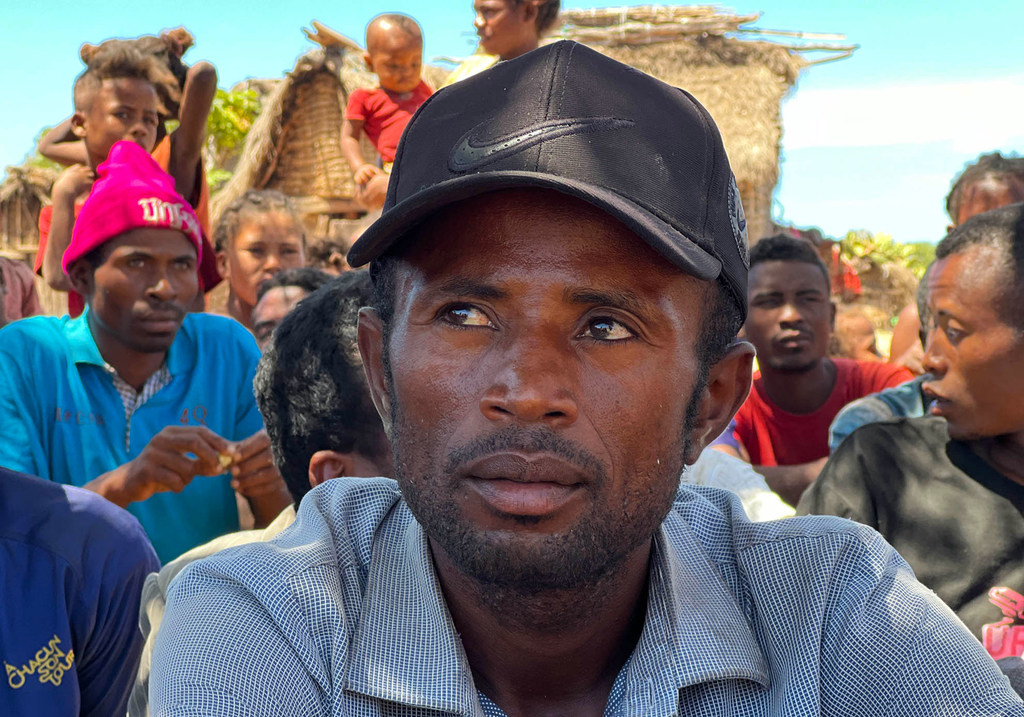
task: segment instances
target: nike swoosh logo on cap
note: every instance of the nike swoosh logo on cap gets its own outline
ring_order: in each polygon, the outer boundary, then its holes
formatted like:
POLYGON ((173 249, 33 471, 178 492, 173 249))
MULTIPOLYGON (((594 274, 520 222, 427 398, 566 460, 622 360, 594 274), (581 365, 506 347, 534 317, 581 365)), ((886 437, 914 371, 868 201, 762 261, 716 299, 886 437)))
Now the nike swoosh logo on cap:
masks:
POLYGON ((500 137, 488 140, 476 136, 481 127, 490 123, 490 120, 481 123, 465 134, 450 152, 449 167, 453 172, 465 172, 482 166, 534 146, 544 141, 565 136, 633 127, 636 123, 632 120, 609 117, 585 117, 554 120, 537 123, 500 137))

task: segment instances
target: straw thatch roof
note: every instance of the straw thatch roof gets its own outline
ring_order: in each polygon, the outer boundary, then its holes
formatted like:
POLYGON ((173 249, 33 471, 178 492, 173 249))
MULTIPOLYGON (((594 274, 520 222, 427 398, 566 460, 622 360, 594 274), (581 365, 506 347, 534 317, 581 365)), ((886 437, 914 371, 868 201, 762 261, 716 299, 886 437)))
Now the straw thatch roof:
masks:
POLYGON ((751 241, 771 232, 771 201, 778 175, 781 132, 780 103, 806 66, 849 56, 856 47, 839 43, 843 36, 766 30, 749 27, 760 15, 737 15, 709 6, 648 6, 563 11, 561 36, 588 44, 605 54, 690 92, 706 107, 718 125, 743 198, 751 241), (825 53, 825 57, 807 58, 808 53, 825 53))
MULTIPOLYGON (((359 44, 314 21, 317 32, 306 31, 307 37, 321 46, 300 57, 292 71, 281 81, 260 81, 252 88, 267 91, 262 100, 262 110, 249 132, 232 178, 212 200, 212 217, 215 221, 226 206, 249 189, 276 189, 293 198, 298 208, 306 217, 311 229, 323 235, 326 227, 317 225, 317 219, 333 216, 354 216, 364 211, 353 199, 355 188, 351 171, 341 151, 341 127, 349 94, 357 88, 377 87, 377 77, 366 68, 359 44)), ((444 75, 444 69, 424 66, 424 78, 435 85, 444 75)), ((377 154, 365 136, 361 140, 364 157, 369 162, 376 162, 377 154)))
POLYGON ((322 198, 339 211, 351 211, 354 186, 351 172, 341 152, 340 129, 349 92, 356 87, 369 85, 371 81, 352 55, 339 48, 317 49, 300 58, 292 71, 272 88, 263 101, 263 108, 248 134, 233 176, 212 201, 213 217, 218 217, 223 208, 250 188, 272 188, 296 198, 322 198))
POLYGON ((50 203, 50 195, 53 183, 59 174, 54 170, 28 166, 7 166, 5 179, 0 184, 0 250, 6 255, 22 258, 34 252, 39 242, 38 225, 38 217, 41 208, 50 203))

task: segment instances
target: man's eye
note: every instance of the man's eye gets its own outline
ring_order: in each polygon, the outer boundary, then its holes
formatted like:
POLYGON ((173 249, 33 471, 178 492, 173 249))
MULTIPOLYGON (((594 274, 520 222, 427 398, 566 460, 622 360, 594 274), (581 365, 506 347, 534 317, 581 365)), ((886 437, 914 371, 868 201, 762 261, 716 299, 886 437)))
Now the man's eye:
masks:
POLYGON ((475 307, 467 305, 456 305, 445 310, 444 317, 448 322, 458 326, 492 326, 491 322, 484 312, 475 307))
POLYGON ((635 337, 634 332, 619 321, 605 317, 590 319, 581 336, 600 341, 620 341, 630 339, 635 337))

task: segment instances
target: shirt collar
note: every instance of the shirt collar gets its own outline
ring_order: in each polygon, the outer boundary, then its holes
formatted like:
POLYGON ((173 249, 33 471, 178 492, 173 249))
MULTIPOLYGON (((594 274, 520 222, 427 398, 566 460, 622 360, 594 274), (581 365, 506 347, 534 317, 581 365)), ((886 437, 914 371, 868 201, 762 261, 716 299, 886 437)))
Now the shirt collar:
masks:
MULTIPOLYGON (((72 361, 76 364, 93 364, 105 369, 108 365, 100 353, 88 323, 89 309, 87 305, 82 314, 76 318, 70 318, 65 322, 63 330, 70 352, 72 361)), ((185 346, 178 346, 185 343, 191 344, 192 340, 185 327, 184 321, 165 357, 165 365, 173 378, 190 367, 190 358, 185 346)))
POLYGON ((465 653, 442 595, 425 534, 417 521, 410 519, 404 529, 404 534, 393 540, 380 542, 372 557, 359 621, 354 632, 344 689, 397 703, 464 715, 476 715, 479 710, 475 687, 465 653))
MULTIPOLYGON (((680 688, 713 680, 744 679, 768 686, 768 662, 737 600, 699 539, 683 518, 671 511, 657 534, 651 564, 646 622, 628 665, 626 703, 631 714, 676 715, 680 688)), ((379 542, 380 550, 374 551, 361 612, 351 645, 345 689, 394 702, 465 715, 476 714, 478 701, 471 670, 441 591, 425 534, 416 520, 409 520, 401 539, 379 542)))
POLYGON ((749 680, 766 687, 769 683, 768 662, 748 620, 718 566, 713 563, 706 548, 684 518, 671 511, 656 535, 649 583, 647 613, 643 630, 630 662, 626 696, 627 712, 654 716, 677 714, 679 689, 709 681, 733 679, 749 680))

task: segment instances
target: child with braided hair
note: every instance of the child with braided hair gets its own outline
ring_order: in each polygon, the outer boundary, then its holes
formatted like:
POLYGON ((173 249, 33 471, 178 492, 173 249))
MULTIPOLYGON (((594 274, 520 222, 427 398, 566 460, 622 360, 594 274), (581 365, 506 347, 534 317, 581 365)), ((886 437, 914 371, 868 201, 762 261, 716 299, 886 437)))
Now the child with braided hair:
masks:
POLYGON ((218 269, 229 287, 226 309, 228 314, 252 331, 252 310, 257 302, 259 285, 283 270, 306 266, 306 245, 304 228, 300 217, 288 197, 276 190, 250 190, 229 204, 220 216, 214 237, 218 269))

